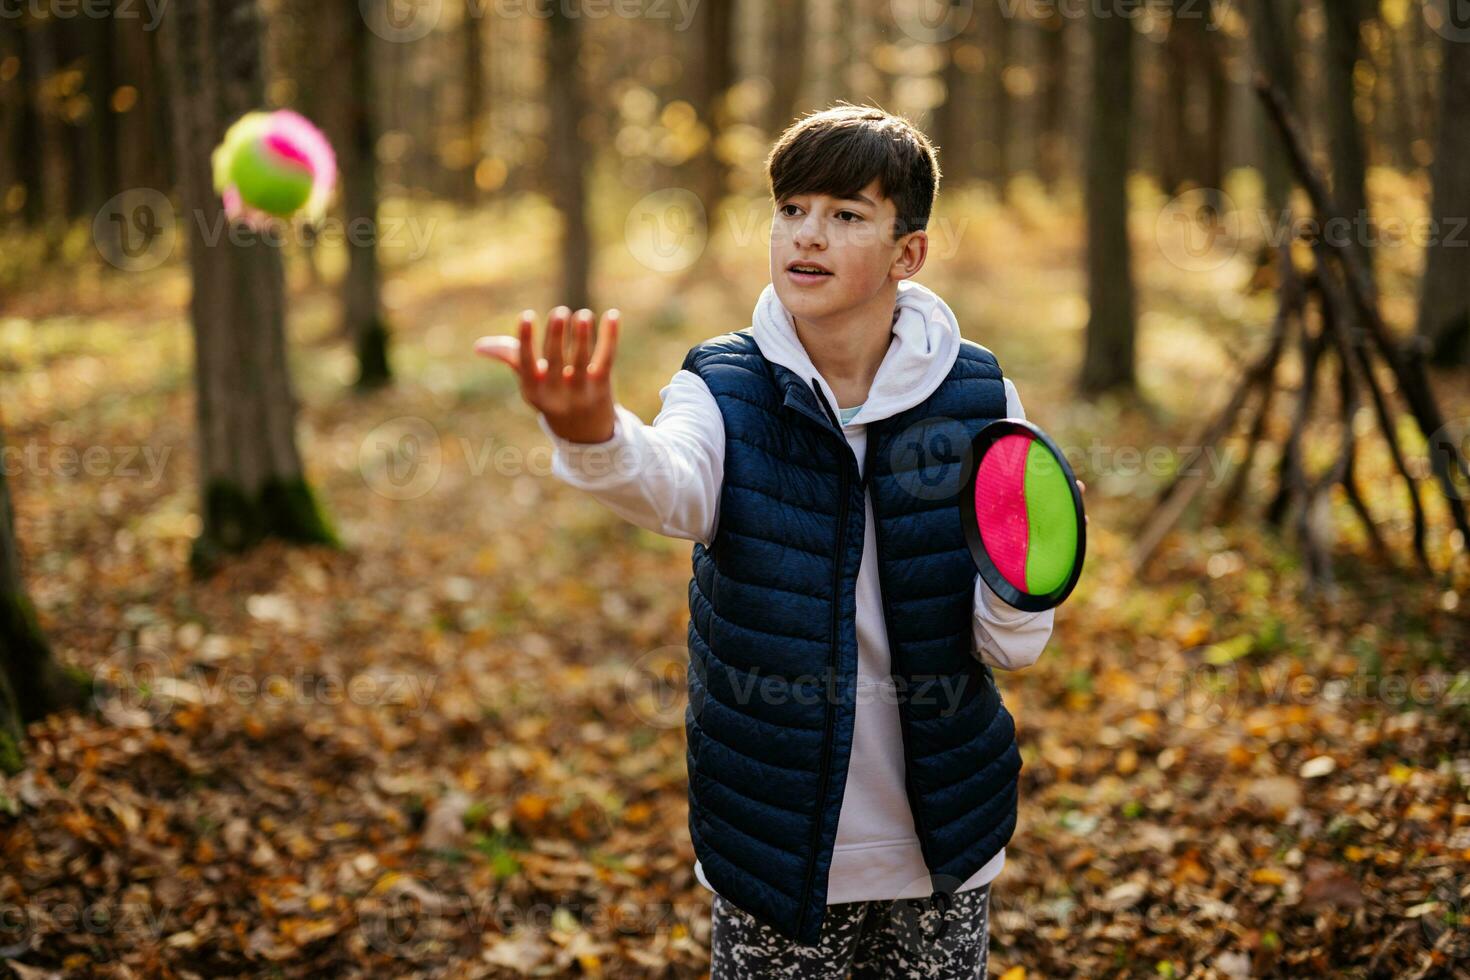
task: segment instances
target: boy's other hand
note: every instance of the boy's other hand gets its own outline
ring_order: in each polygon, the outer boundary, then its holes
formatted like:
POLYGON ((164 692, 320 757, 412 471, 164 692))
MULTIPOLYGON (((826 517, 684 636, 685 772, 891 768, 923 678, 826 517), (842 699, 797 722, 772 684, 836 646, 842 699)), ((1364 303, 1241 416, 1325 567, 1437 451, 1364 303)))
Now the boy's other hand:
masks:
POLYGON ((585 307, 574 315, 565 305, 554 308, 548 316, 544 358, 537 358, 533 338, 534 310, 522 311, 517 336, 482 336, 473 347, 478 354, 503 361, 517 372, 523 401, 546 416, 549 427, 559 436, 570 441, 591 443, 604 442, 614 435, 615 403, 611 385, 611 366, 616 349, 620 312, 612 308, 603 314, 594 350, 588 350, 594 314, 585 307), (575 345, 570 364, 563 359, 564 335, 569 320, 573 326, 575 345))

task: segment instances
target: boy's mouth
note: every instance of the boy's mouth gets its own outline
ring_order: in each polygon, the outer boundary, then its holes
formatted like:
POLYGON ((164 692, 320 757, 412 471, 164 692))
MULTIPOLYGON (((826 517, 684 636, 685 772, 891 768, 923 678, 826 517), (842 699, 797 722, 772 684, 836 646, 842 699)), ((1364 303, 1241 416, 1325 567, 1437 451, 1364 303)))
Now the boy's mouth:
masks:
POLYGON ((786 270, 790 278, 799 282, 815 282, 832 276, 833 272, 817 262, 796 261, 789 264, 786 270))

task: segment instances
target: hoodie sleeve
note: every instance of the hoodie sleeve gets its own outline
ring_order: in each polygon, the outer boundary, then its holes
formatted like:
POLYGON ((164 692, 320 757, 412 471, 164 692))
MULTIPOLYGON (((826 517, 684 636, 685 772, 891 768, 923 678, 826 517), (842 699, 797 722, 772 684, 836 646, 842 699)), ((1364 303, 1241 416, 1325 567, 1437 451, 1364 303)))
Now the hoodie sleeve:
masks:
MULTIPOLYGON (((977 572, 975 589, 974 630, 976 654, 986 663, 998 669, 1015 670, 1030 666, 1038 660, 1052 632, 1055 609, 1032 613, 1017 609, 1000 599, 977 572)), ((1024 411, 1012 382, 1006 378, 1007 416, 1024 419, 1024 411)))
POLYGON ((538 413, 538 423, 553 445, 552 474, 563 482, 589 493, 620 517, 636 525, 661 534, 698 541, 708 546, 714 537, 723 471, 725 434, 722 416, 712 393, 697 374, 681 369, 660 392, 662 408, 652 424, 645 424, 638 415, 620 404, 615 406, 614 434, 602 443, 577 443, 558 437, 543 414, 538 413))

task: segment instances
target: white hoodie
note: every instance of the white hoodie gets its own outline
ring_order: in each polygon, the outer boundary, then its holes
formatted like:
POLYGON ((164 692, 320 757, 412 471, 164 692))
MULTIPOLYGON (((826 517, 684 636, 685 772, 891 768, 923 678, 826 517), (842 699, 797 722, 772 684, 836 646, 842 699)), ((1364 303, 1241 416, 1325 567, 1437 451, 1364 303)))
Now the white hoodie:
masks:
MULTIPOLYGON (((859 656, 853 744, 828 882, 827 903, 928 897, 932 891, 907 798, 900 723, 879 588, 871 497, 867 498, 864 549, 856 586, 856 627, 859 656)), ((649 530, 710 545, 716 532, 724 458, 725 425, 714 397, 698 374, 680 369, 660 392, 663 408, 650 426, 619 403, 611 440, 583 445, 558 438, 542 414, 537 420, 554 447, 552 475, 591 494, 619 516, 649 530)), ((842 427, 860 468, 865 464, 866 426, 919 404, 940 385, 958 357, 961 333, 953 312, 933 291, 911 279, 899 282, 891 342, 862 406, 842 427)), ((1052 631, 1054 610, 1026 613, 1002 601, 977 574, 973 621, 976 655, 996 669, 1017 670, 1037 661, 1052 631)), ((753 316, 753 337, 765 358, 793 370, 803 380, 818 378, 830 404, 842 410, 831 387, 814 367, 772 285, 765 286, 753 316)), ((1004 848, 957 890, 976 888, 997 877, 1004 863, 1004 848)), ((1014 384, 1006 378, 1007 416, 1025 418, 1014 384)), ((698 861, 695 875, 709 889, 698 861)))

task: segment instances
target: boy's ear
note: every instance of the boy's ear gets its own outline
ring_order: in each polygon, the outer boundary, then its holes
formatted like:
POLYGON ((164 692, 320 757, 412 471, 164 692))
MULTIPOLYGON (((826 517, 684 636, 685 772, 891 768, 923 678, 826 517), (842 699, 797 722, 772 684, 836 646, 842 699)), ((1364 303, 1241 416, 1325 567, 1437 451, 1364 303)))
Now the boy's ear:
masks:
POLYGON ((927 257, 928 245, 928 236, 925 230, 920 229, 909 233, 899 240, 900 250, 890 270, 891 277, 897 280, 907 279, 917 274, 922 268, 927 257))

